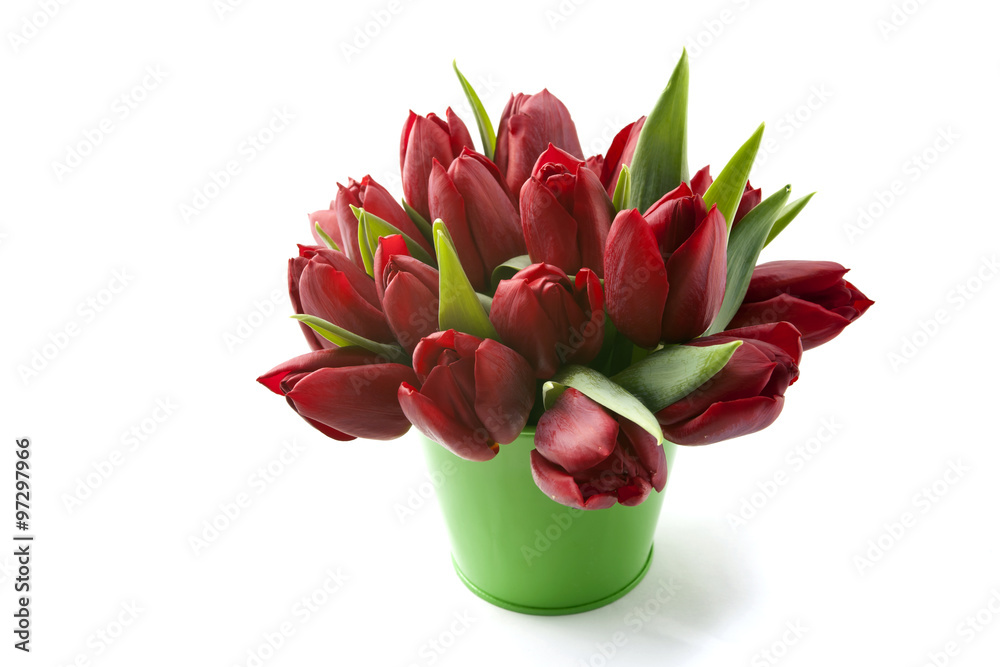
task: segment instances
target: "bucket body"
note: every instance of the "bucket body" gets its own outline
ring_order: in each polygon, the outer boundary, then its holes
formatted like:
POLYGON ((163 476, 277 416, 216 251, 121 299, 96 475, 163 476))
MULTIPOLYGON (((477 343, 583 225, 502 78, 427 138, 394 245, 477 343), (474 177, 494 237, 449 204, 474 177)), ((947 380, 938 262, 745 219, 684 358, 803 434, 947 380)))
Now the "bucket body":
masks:
MULTIPOLYGON (((532 478, 529 455, 533 447, 534 429, 526 429, 513 443, 502 445, 496 458, 486 462, 466 461, 426 438, 422 438, 429 470, 440 482, 436 493, 450 536, 454 566, 460 578, 472 592, 495 605, 518 612, 543 615, 571 614, 597 608, 620 598, 639 583, 651 564, 653 538, 664 495, 653 490, 646 501, 635 507, 617 506, 599 510, 579 510, 556 503, 539 490, 532 478)), ((665 441, 668 471, 671 471, 676 445, 665 441)))

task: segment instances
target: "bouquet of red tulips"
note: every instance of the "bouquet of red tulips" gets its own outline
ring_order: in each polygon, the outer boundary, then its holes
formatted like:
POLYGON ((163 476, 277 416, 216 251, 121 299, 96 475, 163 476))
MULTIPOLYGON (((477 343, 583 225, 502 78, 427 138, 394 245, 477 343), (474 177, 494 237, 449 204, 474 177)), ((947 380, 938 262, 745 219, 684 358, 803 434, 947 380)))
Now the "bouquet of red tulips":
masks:
POLYGON ((550 92, 511 96, 495 129, 473 88, 455 67, 480 129, 481 152, 476 150, 466 124, 448 108, 444 116, 408 114, 400 144, 403 198, 401 203, 369 176, 340 186, 331 208, 310 215, 316 245, 300 245, 288 271, 290 298, 312 352, 285 362, 258 379, 318 430, 333 439, 393 439, 414 427, 462 458, 483 462, 496 456, 528 426, 536 425, 531 467, 536 484, 555 501, 584 510, 638 504, 667 481, 663 439, 682 445, 708 444, 761 430, 778 418, 787 388, 797 380, 802 352, 834 338, 873 303, 843 277, 847 270, 834 262, 778 261, 756 265, 760 252, 800 213, 812 195, 791 202, 788 185, 765 197, 747 181, 764 130, 762 124, 713 179, 707 166, 689 176, 686 157, 688 66, 684 55, 653 111, 619 131, 604 156, 584 156, 569 110, 550 92))

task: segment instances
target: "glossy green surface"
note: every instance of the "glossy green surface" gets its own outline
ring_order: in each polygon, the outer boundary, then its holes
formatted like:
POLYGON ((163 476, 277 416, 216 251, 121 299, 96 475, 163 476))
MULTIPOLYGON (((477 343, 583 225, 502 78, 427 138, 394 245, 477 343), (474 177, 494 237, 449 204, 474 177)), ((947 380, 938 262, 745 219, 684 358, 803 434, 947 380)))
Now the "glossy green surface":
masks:
MULTIPOLYGON (((615 506, 604 510, 585 511, 569 508, 546 497, 535 485, 531 475, 529 459, 535 431, 527 430, 513 443, 501 446, 499 454, 489 462, 470 462, 456 456, 444 448, 422 437, 431 474, 439 472, 443 481, 436 493, 450 534, 454 564, 462 581, 477 595, 498 606, 526 613, 550 615, 576 613, 608 604, 631 590, 641 579, 651 563, 653 538, 664 495, 653 491, 647 501, 636 507, 615 506)), ((676 445, 665 441, 668 469, 671 475, 676 445)))

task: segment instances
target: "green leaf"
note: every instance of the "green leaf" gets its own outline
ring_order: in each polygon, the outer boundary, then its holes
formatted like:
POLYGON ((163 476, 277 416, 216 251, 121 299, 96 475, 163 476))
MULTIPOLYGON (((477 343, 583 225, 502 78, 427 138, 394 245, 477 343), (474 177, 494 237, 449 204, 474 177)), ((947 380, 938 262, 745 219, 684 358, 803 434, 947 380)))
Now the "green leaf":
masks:
POLYGON ((772 227, 767 239, 765 243, 765 247, 793 220, 805 207, 816 193, 813 192, 787 205, 782 211, 772 227))
POLYGON ((435 248, 439 264, 439 329, 443 331, 451 329, 483 338, 499 339, 498 335, 492 325, 483 304, 465 274, 450 235, 443 222, 439 219, 433 223, 435 248))
POLYGON ((373 277, 374 272, 373 257, 373 253, 368 243, 369 235, 367 227, 367 216, 364 210, 351 205, 351 209, 358 221, 358 236, 359 248, 364 267, 368 275, 373 277))
POLYGON ((687 113, 689 74, 688 57, 685 50, 677 64, 664 91, 642 127, 631 164, 631 182, 627 208, 636 208, 642 213, 663 195, 689 179, 686 154, 687 143, 687 113))
POLYGON ((367 235, 367 242, 368 250, 373 258, 378 246, 378 238, 394 235, 402 236, 408 250, 413 257, 430 266, 437 266, 434 258, 416 241, 385 220, 361 209, 364 220, 364 225, 367 235))
POLYGON ((790 195, 791 187, 787 185, 763 201, 749 212, 732 231, 727 245, 727 268, 725 296, 722 307, 706 334, 712 334, 725 330, 739 308, 746 294, 757 260, 775 221, 778 217, 790 195))
POLYGON ((614 206, 616 211, 620 211, 624 208, 630 197, 631 182, 630 170, 628 165, 623 164, 617 181, 612 200, 614 206))
POLYGON ((755 132, 741 147, 723 169, 704 195, 705 205, 710 208, 712 204, 716 204, 720 213, 724 215, 727 224, 727 228, 731 228, 733 220, 745 188, 753 164, 757 154, 765 126, 762 122, 755 132))
POLYGON ((336 325, 317 317, 309 315, 293 315, 292 318, 304 323, 319 334, 339 347, 357 346, 384 357, 390 361, 398 363, 409 363, 408 357, 399 346, 379 343, 353 333, 336 325))
POLYGON ((572 387, 606 408, 634 422, 655 437, 659 445, 663 443, 663 433, 653 413, 634 395, 598 371, 582 366, 570 365, 564 367, 549 381, 543 385, 543 398, 546 409, 550 408, 558 396, 568 387, 572 387))
POLYGON ((323 241, 327 247, 336 251, 340 251, 340 249, 331 237, 323 230, 318 222, 315 225, 315 229, 318 235, 323 241))
POLYGON ((703 384, 725 366, 742 341, 731 342, 709 346, 668 345, 611 378, 615 382, 633 395, 653 413, 657 412, 683 398, 703 384))
POLYGON ((478 126, 483 146, 483 152, 488 159, 493 160, 495 150, 496 138, 494 128, 480 99, 471 85, 461 72, 457 66, 457 61, 453 60, 453 67, 473 112, 478 126))
POLYGON ((522 255, 511 258, 495 268, 493 272, 491 280, 494 291, 498 285, 500 281, 512 278, 517 272, 531 265, 530 259, 528 255, 522 255))
POLYGON ((423 237, 430 243, 433 244, 433 236, 431 224, 418 212, 409 205, 405 200, 400 200, 405 211, 411 220, 418 229, 423 237))

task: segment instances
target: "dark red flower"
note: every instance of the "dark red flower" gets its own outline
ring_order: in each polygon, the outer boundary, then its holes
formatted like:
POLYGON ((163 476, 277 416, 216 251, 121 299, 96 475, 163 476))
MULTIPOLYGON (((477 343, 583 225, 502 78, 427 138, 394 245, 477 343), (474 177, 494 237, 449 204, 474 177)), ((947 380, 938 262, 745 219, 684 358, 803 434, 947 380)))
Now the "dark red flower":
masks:
POLYGON ((545 494, 557 502, 580 509, 603 509, 613 506, 616 502, 629 506, 637 505, 647 498, 651 490, 662 491, 667 480, 667 465, 664 451, 653 436, 633 422, 610 412, 575 389, 568 388, 540 418, 535 437, 535 450, 531 452, 532 474, 537 485, 545 494))
POLYGON ((466 126, 449 106, 445 120, 430 112, 425 118, 410 111, 402 133, 400 145, 400 164, 404 197, 407 203, 426 219, 430 218, 427 189, 433 163, 436 159, 446 169, 465 147, 473 150, 473 142, 466 126))

